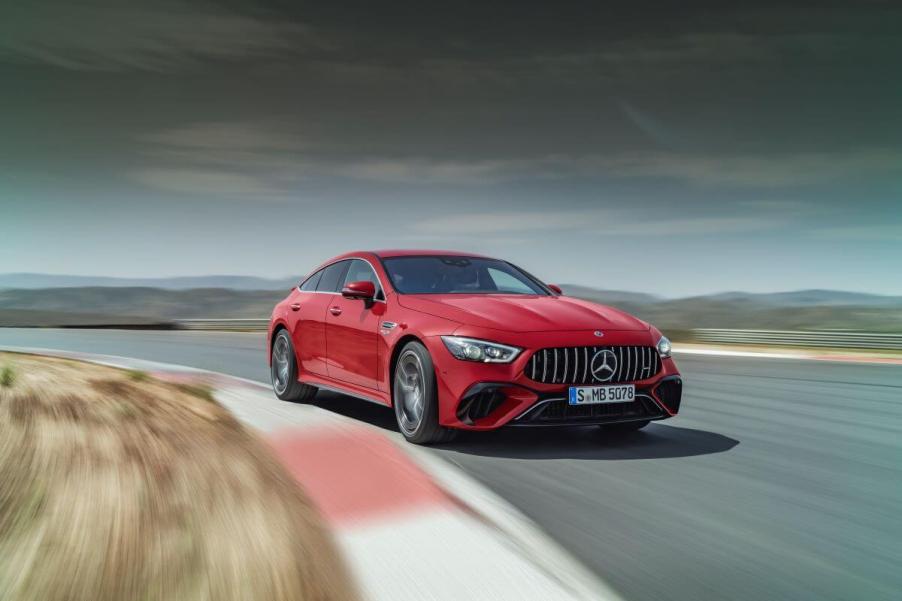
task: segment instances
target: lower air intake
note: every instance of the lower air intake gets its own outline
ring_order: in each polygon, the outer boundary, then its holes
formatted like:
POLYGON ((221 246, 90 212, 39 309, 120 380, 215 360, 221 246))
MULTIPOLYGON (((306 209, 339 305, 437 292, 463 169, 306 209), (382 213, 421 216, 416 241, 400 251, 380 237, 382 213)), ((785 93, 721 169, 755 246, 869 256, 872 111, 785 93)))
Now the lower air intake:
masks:
POLYGON ((655 394, 660 401, 673 413, 677 413, 680 407, 682 388, 682 380, 678 377, 666 379, 656 387, 655 394))

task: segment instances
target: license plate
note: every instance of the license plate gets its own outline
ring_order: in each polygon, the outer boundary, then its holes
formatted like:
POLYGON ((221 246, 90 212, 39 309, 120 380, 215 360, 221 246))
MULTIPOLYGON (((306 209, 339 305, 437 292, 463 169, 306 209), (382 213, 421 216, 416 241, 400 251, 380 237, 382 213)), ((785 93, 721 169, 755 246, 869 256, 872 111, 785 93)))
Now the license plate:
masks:
POLYGON ((569 404, 573 405, 632 402, 635 397, 635 386, 631 384, 626 385, 595 386, 579 387, 569 387, 569 404))

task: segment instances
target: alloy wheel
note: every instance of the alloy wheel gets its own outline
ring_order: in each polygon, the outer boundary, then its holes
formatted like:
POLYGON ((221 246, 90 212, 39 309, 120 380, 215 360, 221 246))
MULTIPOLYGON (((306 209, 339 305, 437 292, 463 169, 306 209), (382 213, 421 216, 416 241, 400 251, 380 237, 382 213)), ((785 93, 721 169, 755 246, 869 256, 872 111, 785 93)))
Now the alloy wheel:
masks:
POLYGON ((395 376, 395 398, 399 406, 400 425, 408 432, 414 432, 420 424, 424 413, 426 397, 425 382, 423 367, 419 357, 413 351, 407 351, 399 358, 395 376))
POLYGON ((272 379, 274 388, 277 394, 283 394, 289 385, 290 363, 290 354, 288 342, 284 336, 279 336, 276 341, 273 349, 272 364, 272 379))

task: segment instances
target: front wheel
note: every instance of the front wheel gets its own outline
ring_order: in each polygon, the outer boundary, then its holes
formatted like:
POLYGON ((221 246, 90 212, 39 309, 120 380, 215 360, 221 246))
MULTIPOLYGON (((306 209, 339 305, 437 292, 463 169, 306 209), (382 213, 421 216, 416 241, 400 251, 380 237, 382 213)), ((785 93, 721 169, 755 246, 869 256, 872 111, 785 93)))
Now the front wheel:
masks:
POLYGON ((272 346, 271 357, 271 378, 274 392, 279 399, 294 402, 304 402, 313 398, 317 391, 315 387, 299 382, 296 357, 291 339, 287 331, 283 329, 278 332, 272 346))
POLYGON ((434 367, 427 349, 420 342, 412 341, 405 345, 398 356, 395 366, 393 384, 393 405, 399 429, 403 436, 410 442, 418 444, 429 444, 449 441, 457 434, 455 430, 443 427, 438 423, 438 401, 434 367))

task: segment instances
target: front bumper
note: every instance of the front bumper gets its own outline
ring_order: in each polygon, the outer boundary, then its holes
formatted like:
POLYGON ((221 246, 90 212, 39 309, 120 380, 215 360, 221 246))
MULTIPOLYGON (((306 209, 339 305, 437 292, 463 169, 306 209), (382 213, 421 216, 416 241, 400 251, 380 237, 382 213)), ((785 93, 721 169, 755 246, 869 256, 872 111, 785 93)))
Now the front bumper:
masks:
MULTIPOLYGON (((443 426, 473 430, 492 430, 506 425, 517 426, 597 424, 666 419, 678 413, 681 395, 681 377, 672 358, 661 359, 659 372, 645 379, 623 382, 636 385, 637 398, 635 402, 572 406, 567 403, 569 384, 546 384, 530 379, 523 371, 534 351, 542 348, 572 346, 591 346, 600 344, 592 332, 564 332, 519 334, 502 337, 482 332, 454 333, 491 340, 524 348, 523 352, 510 364, 479 363, 457 360, 447 350, 439 337, 432 337, 427 342, 436 370, 439 401, 439 421, 443 426)), ((651 336, 648 332, 606 332, 604 345, 652 345, 651 336)))

